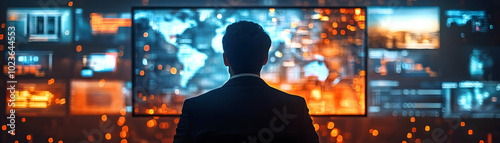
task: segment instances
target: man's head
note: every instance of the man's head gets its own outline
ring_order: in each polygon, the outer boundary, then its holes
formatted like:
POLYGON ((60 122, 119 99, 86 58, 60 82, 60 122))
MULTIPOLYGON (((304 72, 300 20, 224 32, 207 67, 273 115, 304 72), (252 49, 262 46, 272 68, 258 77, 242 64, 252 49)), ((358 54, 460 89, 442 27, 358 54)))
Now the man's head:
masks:
POLYGON ((260 25, 249 21, 239 21, 228 26, 222 41, 223 45, 224 55, 224 62, 226 66, 229 66, 230 72, 233 75, 243 73, 252 73, 259 74, 262 67, 264 65, 267 63, 268 56, 268 52, 271 45, 271 40, 269 36, 260 25))

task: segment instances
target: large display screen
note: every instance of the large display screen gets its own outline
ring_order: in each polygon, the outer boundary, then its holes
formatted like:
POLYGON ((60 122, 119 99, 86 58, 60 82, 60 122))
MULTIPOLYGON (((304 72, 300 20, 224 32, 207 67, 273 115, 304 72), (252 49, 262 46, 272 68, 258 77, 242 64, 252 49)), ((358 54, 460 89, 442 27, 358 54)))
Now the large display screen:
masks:
POLYGON ((371 48, 405 49, 436 49, 440 47, 439 34, 440 29, 439 18, 439 7, 370 7, 367 14, 368 20, 368 46, 371 48))
POLYGON ((134 88, 133 97, 134 115, 177 115, 181 112, 183 101, 187 98, 194 97, 221 86, 229 79, 228 69, 223 62, 222 39, 226 26, 237 21, 246 20, 255 22, 261 25, 271 37, 272 43, 269 53, 269 63, 262 68, 261 76, 269 85, 286 92, 304 97, 308 105, 311 115, 366 115, 365 77, 366 73, 365 25, 366 17, 365 8, 134 8, 132 15, 133 43, 133 84, 134 88))

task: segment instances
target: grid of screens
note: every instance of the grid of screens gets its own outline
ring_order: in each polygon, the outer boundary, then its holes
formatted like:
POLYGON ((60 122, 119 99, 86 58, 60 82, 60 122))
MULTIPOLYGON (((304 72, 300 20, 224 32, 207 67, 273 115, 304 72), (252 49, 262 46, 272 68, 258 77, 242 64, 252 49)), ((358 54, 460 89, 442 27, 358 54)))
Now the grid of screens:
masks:
POLYGON ((494 56, 500 53, 499 46, 493 39, 499 33, 493 30, 493 20, 487 10, 458 10, 454 9, 440 11, 438 7, 368 7, 367 11, 368 43, 369 52, 368 57, 368 94, 371 98, 368 103, 368 113, 377 116, 426 117, 465 118, 500 118, 500 104, 498 100, 500 91, 498 57, 494 56), (445 15, 443 19, 438 18, 441 12, 445 15))
POLYGON ((133 95, 135 115, 179 115, 185 98, 197 96, 210 90, 222 86, 229 78, 228 70, 223 63, 222 52, 222 39, 226 27, 231 23, 242 20, 247 20, 255 22, 263 26, 272 39, 272 45, 269 52, 269 63, 262 68, 261 76, 269 85, 287 92, 301 96, 306 99, 311 115, 365 115, 365 37, 365 9, 361 8, 191 8, 187 9, 179 8, 157 8, 153 9, 134 9, 133 16, 134 45, 133 78, 134 90, 133 95))

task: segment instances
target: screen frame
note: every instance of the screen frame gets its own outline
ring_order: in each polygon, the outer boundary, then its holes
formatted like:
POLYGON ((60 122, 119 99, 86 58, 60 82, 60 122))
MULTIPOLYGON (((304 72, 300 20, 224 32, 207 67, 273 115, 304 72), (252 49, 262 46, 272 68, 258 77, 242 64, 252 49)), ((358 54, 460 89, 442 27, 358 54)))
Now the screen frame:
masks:
MULTIPOLYGON (((136 10, 140 10, 171 9, 238 9, 247 8, 260 9, 279 8, 302 9, 327 8, 333 9, 348 8, 359 8, 365 10, 365 16, 367 16, 367 7, 365 6, 356 7, 348 6, 344 7, 328 6, 302 6, 298 7, 288 6, 230 6, 190 6, 186 7, 174 6, 135 6, 131 8, 131 23, 132 21, 131 30, 131 50, 132 56, 131 63, 132 91, 131 95, 132 105, 132 116, 135 117, 180 117, 180 114, 155 115, 141 114, 135 114, 135 97, 137 96, 135 93, 136 89, 135 76, 135 59, 136 61, 135 53, 136 48, 135 46, 136 40, 135 36, 136 32, 134 27, 135 23, 135 14, 136 10)), ((364 80, 365 84, 365 107, 364 114, 356 115, 336 115, 332 114, 328 115, 309 115, 312 117, 368 117, 368 70, 368 57, 369 53, 367 36, 368 29, 365 29, 364 34, 365 38, 363 42, 364 58, 364 64, 363 68, 365 72, 364 80)), ((366 18, 365 21, 366 28, 367 28, 368 18, 366 18)))

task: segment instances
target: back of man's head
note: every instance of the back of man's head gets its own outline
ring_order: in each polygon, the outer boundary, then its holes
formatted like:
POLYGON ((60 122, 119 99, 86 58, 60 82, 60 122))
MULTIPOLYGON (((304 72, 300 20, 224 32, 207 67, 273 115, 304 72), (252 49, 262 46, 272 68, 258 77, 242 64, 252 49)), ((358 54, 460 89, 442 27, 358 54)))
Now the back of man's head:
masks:
POLYGON ((226 28, 226 32, 222 40, 224 53, 231 68, 233 74, 246 73, 259 73, 263 65, 266 61, 268 57, 268 52, 271 45, 271 40, 268 34, 264 30, 261 26, 253 22, 247 21, 240 21, 230 25, 226 28))

